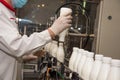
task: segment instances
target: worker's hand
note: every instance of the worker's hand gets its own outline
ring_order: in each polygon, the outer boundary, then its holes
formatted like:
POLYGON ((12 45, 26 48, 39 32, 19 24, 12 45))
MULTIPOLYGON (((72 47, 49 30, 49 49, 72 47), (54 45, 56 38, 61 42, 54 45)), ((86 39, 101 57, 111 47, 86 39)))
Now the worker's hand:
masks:
POLYGON ((36 60, 38 57, 32 54, 28 54, 30 55, 24 55, 23 57, 23 61, 26 61, 24 62, 29 61, 36 60))
POLYGON ((61 16, 57 19, 55 21, 51 27, 49 29, 56 35, 57 35, 61 32, 67 28, 69 28, 71 26, 72 20, 72 16, 71 15, 67 15, 65 16, 61 16))
POLYGON ((34 56, 41 57, 45 55, 45 53, 44 49, 40 50, 39 50, 34 53, 34 56))
POLYGON ((24 62, 27 62, 38 59, 38 58, 43 56, 45 53, 43 50, 39 50, 35 52, 35 53, 27 55, 25 55, 22 57, 24 62))

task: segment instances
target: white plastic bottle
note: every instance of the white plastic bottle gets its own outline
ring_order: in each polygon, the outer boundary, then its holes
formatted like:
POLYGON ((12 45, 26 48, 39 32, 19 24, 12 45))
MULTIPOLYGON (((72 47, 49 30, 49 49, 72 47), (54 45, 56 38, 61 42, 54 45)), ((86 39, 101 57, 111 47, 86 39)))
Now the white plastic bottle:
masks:
POLYGON ((48 44, 49 43, 45 44, 44 49, 44 50, 48 52, 47 48, 48 44))
POLYGON ((108 74, 110 71, 110 65, 112 58, 108 57, 103 57, 103 62, 99 73, 98 76, 97 80, 107 80, 108 74))
POLYGON ((68 31, 68 29, 65 29, 64 31, 59 34, 59 40, 60 42, 64 42, 65 40, 65 36, 67 35, 68 31))
POLYGON ((57 57, 57 53, 58 47, 57 43, 59 43, 57 41, 53 41, 53 43, 51 47, 52 47, 51 52, 51 53, 53 57, 57 57))
POLYGON ((85 49, 80 49, 79 48, 78 53, 75 64, 73 66, 75 72, 79 72, 78 71, 77 68, 78 70, 78 65, 80 61, 82 54, 84 50, 85 49))
POLYGON ((82 78, 85 80, 89 80, 90 73, 93 65, 94 59, 93 60, 94 53, 93 52, 89 52, 88 54, 87 52, 87 58, 82 71, 82 78))
POLYGON ((86 61, 87 56, 86 58, 87 53, 86 52, 88 51, 83 51, 80 61, 78 65, 78 73, 81 78, 82 74, 81 76, 82 70, 84 66, 83 66, 86 61))
POLYGON ((57 59, 61 62, 63 63, 64 61, 65 53, 64 52, 63 43, 59 43, 59 46, 57 52, 57 59))
POLYGON ((120 60, 116 59, 113 59, 111 62, 111 68, 107 78, 107 80, 120 80, 120 60))
POLYGON ((65 16, 69 14, 69 15, 72 14, 72 9, 71 8, 63 7, 60 9, 60 16, 65 16))
POLYGON ((45 51, 50 52, 51 42, 50 42, 46 44, 45 47, 45 51))
MULTIPOLYGON (((63 7, 60 9, 60 16, 65 16, 69 14, 70 16, 72 13, 72 9, 71 8, 63 7)), ((59 37, 59 41, 65 42, 63 41, 65 41, 65 37, 68 31, 68 29, 66 29, 60 33, 59 37)))
POLYGON ((49 52, 52 56, 52 52, 55 40, 54 42, 54 39, 51 43, 49 50, 49 52))
POLYGON ((103 55, 99 54, 96 54, 95 56, 95 60, 93 64, 92 70, 91 71, 89 80, 97 80, 98 74, 100 70, 102 63, 103 55))
POLYGON ((75 47, 73 47, 73 51, 70 58, 69 63, 69 67, 72 71, 73 70, 73 66, 76 61, 76 60, 78 53, 79 48, 75 47))

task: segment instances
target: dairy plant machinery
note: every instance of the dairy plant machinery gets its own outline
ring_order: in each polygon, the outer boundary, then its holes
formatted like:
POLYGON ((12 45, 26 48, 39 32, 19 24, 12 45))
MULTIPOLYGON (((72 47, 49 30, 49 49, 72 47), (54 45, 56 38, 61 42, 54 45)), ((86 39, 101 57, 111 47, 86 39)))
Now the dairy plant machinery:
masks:
MULTIPOLYGON (((71 56, 74 47, 77 47, 84 50, 89 51, 95 52, 96 50, 96 37, 97 33, 95 33, 96 29, 94 26, 95 26, 95 21, 96 17, 97 13, 97 9, 101 3, 100 4, 100 0, 53 0, 53 2, 55 1, 57 5, 56 9, 53 10, 53 6, 51 10, 50 8, 51 13, 49 13, 49 9, 44 7, 45 6, 50 4, 53 5, 53 3, 51 3, 47 0, 45 0, 49 2, 49 4, 43 5, 44 4, 38 5, 38 4, 40 0, 35 0, 32 2, 33 1, 29 1, 28 5, 26 6, 22 9, 18 9, 17 12, 18 17, 20 17, 19 22, 19 30, 22 35, 26 34, 26 35, 30 36, 33 32, 40 32, 46 29, 51 26, 54 21, 60 14, 60 9, 63 7, 71 8, 73 12, 72 11, 73 20, 72 25, 68 30, 64 37, 65 39, 64 41, 60 41, 60 35, 56 36, 56 37, 53 41, 48 44, 44 45, 38 52, 35 53, 39 54, 43 53, 45 55, 40 55, 40 57, 36 60, 27 62, 23 62, 23 68, 22 72, 23 76, 23 80, 83 80, 81 76, 76 72, 72 70, 69 66, 71 56), (59 49, 58 48, 60 49, 60 54, 62 54, 62 52, 64 53, 62 61, 55 55, 54 54, 55 49, 59 49), (45 17, 46 16, 45 14, 44 18, 40 17, 38 17, 40 13, 41 15, 42 13, 42 11, 46 14, 51 14, 52 15, 46 17, 50 17, 46 19, 48 20, 43 20, 45 17), (25 11, 26 7, 27 8, 29 7, 28 11, 25 11), (38 11, 40 11, 40 12, 38 15, 38 11), (51 43, 51 48, 49 47, 50 45, 51 43), (52 45, 56 45, 56 47, 54 46, 52 45), (23 14, 26 13, 27 15, 23 14), (53 50, 54 48, 54 52, 53 50)), ((57 51, 56 54, 59 54, 57 51)), ((59 56, 60 57, 62 55, 59 55, 59 56)))

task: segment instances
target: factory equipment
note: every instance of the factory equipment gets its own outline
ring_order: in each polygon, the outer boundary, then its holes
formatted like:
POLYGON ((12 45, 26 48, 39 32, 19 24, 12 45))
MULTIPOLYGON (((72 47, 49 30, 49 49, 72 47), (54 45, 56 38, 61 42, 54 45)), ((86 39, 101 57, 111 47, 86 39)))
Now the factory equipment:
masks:
POLYGON ((96 26, 95 29, 95 37, 96 35, 95 42, 94 47, 93 47, 96 53, 104 54, 104 55, 116 58, 116 59, 120 59, 120 44, 119 40, 120 38, 119 33, 120 35, 119 31, 120 33, 120 26, 119 28, 120 22, 119 23, 120 19, 120 16, 119 18, 120 10, 120 5, 117 3, 120 3, 120 1, 118 0, 103 0, 103 1, 101 0, 100 4, 98 5, 95 25, 96 26))

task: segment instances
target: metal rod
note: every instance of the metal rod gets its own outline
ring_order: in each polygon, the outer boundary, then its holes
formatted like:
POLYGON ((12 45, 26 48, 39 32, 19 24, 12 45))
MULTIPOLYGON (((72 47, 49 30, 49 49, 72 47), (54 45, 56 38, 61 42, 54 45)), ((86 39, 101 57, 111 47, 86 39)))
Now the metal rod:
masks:
POLYGON ((80 39, 80 48, 82 48, 83 38, 82 36, 80 39))
MULTIPOLYGON (((85 37, 88 36, 87 34, 80 34, 72 33, 68 33, 68 35, 73 36, 85 37)), ((94 34, 90 34, 89 36, 91 37, 95 37, 95 35, 94 34)))

